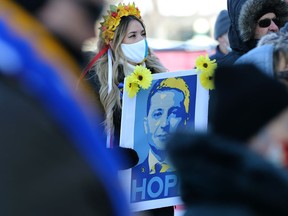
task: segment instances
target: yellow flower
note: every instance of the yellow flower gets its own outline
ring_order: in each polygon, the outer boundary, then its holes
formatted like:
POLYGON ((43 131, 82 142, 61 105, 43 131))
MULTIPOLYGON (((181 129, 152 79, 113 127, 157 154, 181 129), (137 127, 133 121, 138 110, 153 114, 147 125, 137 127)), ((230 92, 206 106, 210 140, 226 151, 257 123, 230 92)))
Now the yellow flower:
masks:
POLYGON ((113 30, 114 31, 119 24, 120 22, 120 18, 116 17, 115 19, 114 17, 110 16, 106 22, 107 22, 106 26, 107 25, 109 30, 113 30))
POLYGON ((126 10, 124 6, 125 5, 119 4, 118 9, 118 11, 119 17, 128 16, 129 15, 129 11, 126 10))
POLYGON ((206 57, 205 57, 201 55, 202 56, 200 56, 196 58, 196 62, 195 65, 197 70, 202 72, 209 71, 214 71, 216 69, 217 65, 215 58, 214 60, 210 60, 210 59, 207 54, 206 57))
POLYGON ((104 40, 106 43, 107 45, 110 41, 110 40, 114 38, 114 32, 110 30, 107 30, 102 32, 102 36, 104 39, 104 40))
POLYGON ((204 71, 201 73, 200 74, 200 82, 203 87, 208 90, 213 90, 214 88, 214 70, 209 70, 211 71, 204 71))
POLYGON ((134 71, 132 75, 136 78, 137 82, 141 88, 146 89, 148 89, 150 86, 152 82, 152 75, 150 70, 142 66, 136 66, 134 71))
POLYGON ((128 92, 128 96, 131 98, 133 98, 138 92, 140 88, 135 77, 130 75, 126 77, 125 86, 126 91, 128 92))
POLYGON ((119 12, 121 10, 125 10, 125 4, 119 3, 117 7, 117 11, 119 12))
POLYGON ((136 16, 140 16, 140 13, 138 8, 136 6, 135 8, 135 3, 131 4, 128 4, 128 10, 132 15, 136 16))

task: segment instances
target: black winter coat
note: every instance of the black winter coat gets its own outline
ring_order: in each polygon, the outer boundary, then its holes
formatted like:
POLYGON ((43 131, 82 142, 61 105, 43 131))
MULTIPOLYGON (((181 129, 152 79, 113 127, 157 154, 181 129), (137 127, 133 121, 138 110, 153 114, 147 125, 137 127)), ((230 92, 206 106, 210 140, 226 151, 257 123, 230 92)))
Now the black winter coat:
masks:
POLYGON ((243 42, 243 41, 240 37, 238 22, 240 11, 243 5, 246 1, 247 0, 228 0, 227 5, 228 12, 231 22, 231 23, 228 34, 230 46, 232 50, 232 51, 217 61, 218 65, 219 66, 229 64, 229 65, 234 63, 238 58, 253 48, 256 47, 257 41, 258 40, 255 40, 247 42, 243 42))
POLYGON ((224 58, 222 57, 226 55, 225 54, 221 52, 219 45, 217 45, 215 49, 215 53, 212 55, 208 57, 212 60, 216 60, 216 63, 220 58, 224 58))
MULTIPOLYGON (((230 46, 232 50, 231 52, 230 52, 226 55, 222 57, 217 59, 217 63, 218 67, 225 65, 231 65, 240 57, 256 46, 258 40, 253 40, 246 42, 243 41, 240 36, 238 21, 239 17, 240 11, 243 5, 247 0, 228 0, 227 4, 228 12, 229 18, 230 16, 231 23, 228 34, 230 46)), ((210 95, 209 99, 208 120, 210 123, 210 117, 209 117, 213 111, 213 107, 215 103, 214 90, 210 90, 209 93, 210 95)))
POLYGON ((172 163, 175 167, 180 180, 181 189, 181 197, 186 205, 187 211, 185 216, 221 216, 225 215, 258 216, 270 216, 274 215, 281 216, 288 216, 288 175, 286 170, 278 168, 259 155, 255 153, 242 143, 237 143, 218 137, 212 135, 198 134, 187 134, 181 133, 176 135, 167 143, 167 149, 172 163))

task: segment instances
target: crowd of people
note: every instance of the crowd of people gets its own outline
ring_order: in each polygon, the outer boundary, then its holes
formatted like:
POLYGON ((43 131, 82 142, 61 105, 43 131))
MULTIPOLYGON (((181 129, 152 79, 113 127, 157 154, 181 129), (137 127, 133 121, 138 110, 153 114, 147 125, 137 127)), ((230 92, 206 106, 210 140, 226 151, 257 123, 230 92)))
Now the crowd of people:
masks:
POLYGON ((191 100, 189 86, 184 79, 172 77, 160 80, 153 85, 148 96, 146 115, 143 123, 149 149, 147 157, 141 161, 135 149, 120 146, 124 80, 140 66, 155 74, 168 72, 149 46, 146 36, 146 28, 139 9, 134 3, 113 5, 106 11, 107 2, 103 0, 45 0, 32 2, 28 0, 4 1, 0 5, 0 90, 1 128, 0 145, 2 157, 0 186, 1 190, 1 215, 116 215, 163 216, 175 215, 175 206, 168 204, 135 212, 131 211, 124 189, 118 177, 118 171, 133 168, 136 174, 151 175, 150 180, 165 173, 176 173, 179 182, 171 178, 169 184, 179 185, 179 193, 187 216, 233 215, 250 216, 288 215, 288 60, 288 3, 283 0, 227 0, 227 10, 220 11, 215 24, 214 37, 219 43, 210 59, 217 61, 217 67, 212 78, 216 88, 210 91, 207 131, 188 131, 185 127, 190 116, 191 100), (87 54, 81 50, 84 41, 95 36, 95 21, 100 21, 100 27, 97 31, 97 49, 87 54))
MULTIPOLYGON (((179 175, 181 188, 181 197, 186 207, 185 215, 200 215, 204 216, 227 215, 268 215, 287 215, 288 211, 287 204, 287 137, 287 102, 288 98, 287 85, 287 32, 286 28, 288 7, 286 1, 227 0, 228 12, 231 23, 228 33, 231 50, 228 54, 216 59, 218 65, 213 78, 216 89, 210 90, 208 132, 177 132, 167 144, 167 152, 179 175)), ((223 14, 219 14, 218 20, 223 14)))

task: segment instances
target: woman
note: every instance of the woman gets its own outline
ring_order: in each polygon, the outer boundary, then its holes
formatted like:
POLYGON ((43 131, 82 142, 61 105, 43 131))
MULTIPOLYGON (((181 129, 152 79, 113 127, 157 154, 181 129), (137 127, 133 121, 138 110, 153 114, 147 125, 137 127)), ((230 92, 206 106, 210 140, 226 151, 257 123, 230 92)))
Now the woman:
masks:
POLYGON ((121 113, 121 87, 125 77, 133 72, 136 65, 141 65, 146 67, 151 70, 152 73, 158 73, 167 71, 159 61, 157 57, 152 53, 147 44, 145 27, 140 15, 140 12, 134 4, 123 5, 125 4, 119 4, 117 8, 114 8, 114 11, 108 11, 108 16, 105 16, 104 21, 101 23, 100 34, 98 45, 99 52, 90 63, 93 65, 89 71, 89 78, 98 93, 106 115, 105 124, 106 133, 112 138, 112 145, 118 146, 119 144, 121 113))
MULTIPOLYGON (((162 66, 159 60, 152 52, 148 46, 146 38, 146 33, 145 26, 141 17, 139 9, 133 4, 135 3, 126 5, 121 3, 117 6, 111 6, 108 15, 104 16, 104 20, 101 24, 99 41, 98 42, 98 49, 99 53, 92 59, 82 75, 82 79, 89 71, 88 78, 99 95, 100 100, 103 106, 106 115, 104 123, 107 136, 107 146, 112 147, 118 147, 119 145, 121 118, 121 98, 124 78, 132 73, 137 65, 141 65, 149 69, 153 73, 165 72, 168 70, 162 66)), ((172 206, 170 207, 157 209, 149 211, 149 215, 174 215, 174 210, 172 206)), ((129 168, 135 166, 137 162, 135 164, 131 163, 129 168)), ((130 157, 128 153, 124 153, 129 157, 130 157)))

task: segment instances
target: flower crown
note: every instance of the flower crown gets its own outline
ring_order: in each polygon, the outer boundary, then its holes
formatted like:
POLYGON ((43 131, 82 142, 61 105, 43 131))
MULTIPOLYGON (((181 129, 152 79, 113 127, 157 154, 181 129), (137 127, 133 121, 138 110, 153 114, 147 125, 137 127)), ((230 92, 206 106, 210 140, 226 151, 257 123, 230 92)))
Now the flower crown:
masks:
POLYGON ((104 16, 103 15, 104 20, 101 24, 100 31, 101 29, 101 35, 106 45, 114 38, 114 32, 117 27, 120 23, 122 17, 132 15, 138 18, 139 19, 141 19, 140 10, 136 7, 134 2, 131 4, 126 5, 119 2, 118 6, 112 5, 110 5, 110 12, 108 9, 108 15, 104 16))

